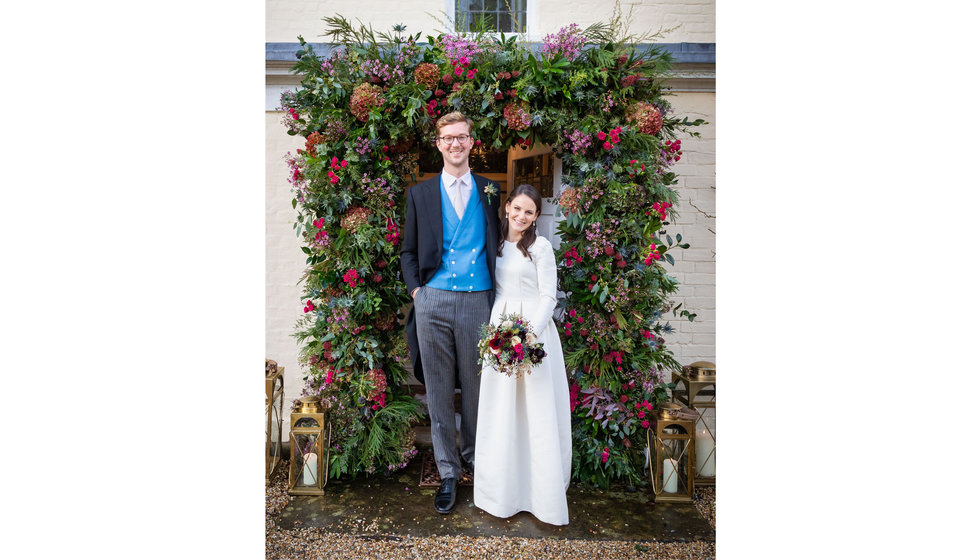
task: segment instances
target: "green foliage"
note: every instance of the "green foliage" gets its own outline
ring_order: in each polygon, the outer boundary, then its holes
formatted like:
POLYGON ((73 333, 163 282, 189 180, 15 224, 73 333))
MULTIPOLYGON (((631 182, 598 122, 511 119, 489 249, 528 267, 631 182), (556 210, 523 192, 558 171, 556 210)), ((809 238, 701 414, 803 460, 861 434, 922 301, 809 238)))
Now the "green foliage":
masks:
POLYGON ((309 367, 306 393, 319 395, 331 414, 335 445, 330 467, 330 477, 395 470, 412 454, 410 426, 423 412, 401 385, 407 377, 408 357, 400 322, 409 297, 399 276, 399 250, 405 187, 415 183, 419 145, 431 140, 436 117, 458 108, 474 120, 474 136, 497 150, 537 143, 550 144, 562 161, 564 191, 559 199, 561 244, 555 252, 559 267, 559 326, 573 393, 573 478, 604 487, 616 479, 636 483, 642 476, 646 413, 667 398, 669 372, 680 368, 663 338, 672 331, 665 315, 693 320, 695 315, 669 299, 678 286, 665 267, 674 264, 674 252, 688 247, 670 225, 676 214, 676 176, 670 169, 680 154, 678 136, 705 122, 673 115, 664 83, 672 60, 663 50, 634 44, 651 36, 633 36, 618 5, 612 21, 584 29, 588 47, 569 56, 540 57, 514 37, 438 35, 419 43, 420 34, 382 33, 339 16, 325 18, 326 36, 336 43, 330 55, 320 58, 302 38, 293 71, 301 77, 301 89, 283 97, 288 132, 308 139, 306 149, 288 157, 295 196, 296 228, 308 266, 303 278, 306 309, 295 333, 309 367), (361 84, 376 84, 383 100, 357 115, 351 104, 355 89, 373 90, 361 84), (660 114, 657 124, 631 122, 630 106, 646 102, 660 114), (525 103, 526 115, 513 108, 525 103))

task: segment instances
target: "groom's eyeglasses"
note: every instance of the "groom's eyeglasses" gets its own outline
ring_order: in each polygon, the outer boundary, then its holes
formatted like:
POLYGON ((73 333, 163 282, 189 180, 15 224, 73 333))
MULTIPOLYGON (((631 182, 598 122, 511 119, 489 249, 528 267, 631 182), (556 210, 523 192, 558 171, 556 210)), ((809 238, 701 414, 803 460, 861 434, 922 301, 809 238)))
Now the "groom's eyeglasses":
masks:
POLYGON ((460 145, 465 143, 472 137, 468 135, 459 135, 457 136, 445 136, 437 137, 437 140, 441 140, 445 144, 452 145, 453 141, 459 141, 460 145))

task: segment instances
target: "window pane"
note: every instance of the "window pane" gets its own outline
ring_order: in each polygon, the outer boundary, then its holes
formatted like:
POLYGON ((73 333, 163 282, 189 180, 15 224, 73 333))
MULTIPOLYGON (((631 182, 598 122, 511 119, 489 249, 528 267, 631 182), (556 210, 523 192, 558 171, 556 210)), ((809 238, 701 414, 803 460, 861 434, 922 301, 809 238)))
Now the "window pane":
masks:
POLYGON ((456 31, 475 31, 481 29, 488 31, 517 32, 526 32, 526 20, 527 0, 456 0, 456 31))
POLYGON ((521 12, 517 14, 517 21, 518 29, 514 32, 525 33, 526 31, 526 12, 521 12))
POLYGON ((506 13, 500 13, 498 16, 498 26, 497 31, 504 32, 512 32, 512 22, 510 14, 506 13))
POLYGON ((526 11, 526 0, 496 0, 499 2, 500 10, 503 11, 526 11))
POLYGON ((476 13, 472 13, 469 17, 469 31, 474 32, 480 31, 483 14, 484 13, 478 12, 476 13))

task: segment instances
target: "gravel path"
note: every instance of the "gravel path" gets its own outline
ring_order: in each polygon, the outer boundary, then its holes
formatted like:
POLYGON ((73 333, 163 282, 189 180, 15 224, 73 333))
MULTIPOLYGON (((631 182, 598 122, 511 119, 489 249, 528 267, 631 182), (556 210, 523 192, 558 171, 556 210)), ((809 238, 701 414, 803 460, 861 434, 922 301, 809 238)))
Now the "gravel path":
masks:
MULTIPOLYGON (((672 543, 653 542, 483 537, 478 538, 437 536, 424 538, 390 534, 369 534, 357 535, 330 533, 316 528, 283 529, 276 526, 274 518, 292 499, 286 492, 286 471, 282 464, 266 487, 266 559, 312 560, 372 558, 377 559, 493 559, 538 558, 615 560, 619 559, 650 558, 678 560, 699 559, 715 559, 715 544, 710 542, 672 543)), ((715 528, 715 487, 702 487, 697 490, 695 506, 715 528)))

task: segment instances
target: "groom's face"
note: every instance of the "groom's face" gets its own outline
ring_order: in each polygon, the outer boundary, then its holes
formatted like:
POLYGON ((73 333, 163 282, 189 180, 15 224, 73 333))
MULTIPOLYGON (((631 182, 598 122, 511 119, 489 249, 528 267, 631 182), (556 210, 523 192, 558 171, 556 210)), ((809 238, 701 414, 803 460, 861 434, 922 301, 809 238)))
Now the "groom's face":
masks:
POLYGON ((467 122, 463 121, 447 125, 441 128, 438 134, 437 146, 443 156, 445 165, 460 166, 466 166, 468 161, 468 156, 472 147, 473 139, 470 137, 463 141, 457 140, 452 140, 448 143, 441 138, 444 137, 457 137, 463 135, 469 135, 470 131, 467 122))

